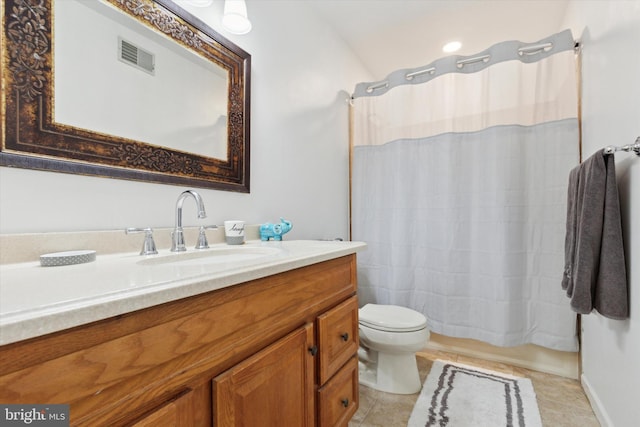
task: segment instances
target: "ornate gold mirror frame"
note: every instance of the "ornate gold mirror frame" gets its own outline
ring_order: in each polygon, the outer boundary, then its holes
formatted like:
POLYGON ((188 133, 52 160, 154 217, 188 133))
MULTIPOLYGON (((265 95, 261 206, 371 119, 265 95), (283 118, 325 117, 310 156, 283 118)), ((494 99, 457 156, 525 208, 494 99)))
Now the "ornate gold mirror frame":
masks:
POLYGON ((218 159, 121 137, 68 126, 54 121, 53 42, 53 0, 3 0, 2 5, 1 77, 2 85, 2 145, 0 149, 0 165, 61 172, 244 192, 249 192, 250 67, 251 56, 169 0, 104 0, 148 27, 169 37, 181 46, 216 64, 228 73, 227 159, 218 159))

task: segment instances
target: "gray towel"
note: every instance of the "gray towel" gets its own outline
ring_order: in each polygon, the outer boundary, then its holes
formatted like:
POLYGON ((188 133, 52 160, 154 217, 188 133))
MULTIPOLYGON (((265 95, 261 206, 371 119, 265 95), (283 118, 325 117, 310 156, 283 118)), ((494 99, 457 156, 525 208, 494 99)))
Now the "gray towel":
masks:
POLYGON ((617 319, 625 319, 629 317, 627 281, 618 192, 616 180, 614 155, 605 154, 603 150, 596 153, 570 172, 567 205, 567 224, 565 242, 565 270, 561 288, 567 291, 572 309, 580 314, 588 314, 594 309, 606 317, 617 319))

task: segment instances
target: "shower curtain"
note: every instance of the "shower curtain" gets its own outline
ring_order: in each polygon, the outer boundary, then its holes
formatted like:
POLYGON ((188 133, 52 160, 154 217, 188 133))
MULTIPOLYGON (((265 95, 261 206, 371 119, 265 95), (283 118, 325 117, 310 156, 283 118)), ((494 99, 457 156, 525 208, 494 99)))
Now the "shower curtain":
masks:
POLYGON ((568 30, 535 43, 503 42, 473 57, 449 56, 419 69, 394 71, 384 82, 358 84, 352 98, 352 239, 367 242, 367 250, 358 254, 359 303, 398 304, 425 314, 430 331, 453 337, 472 338, 503 347, 531 343, 558 350, 577 351, 576 320, 559 285, 563 270, 567 183, 569 171, 579 163, 579 136, 576 64, 573 38, 568 30))

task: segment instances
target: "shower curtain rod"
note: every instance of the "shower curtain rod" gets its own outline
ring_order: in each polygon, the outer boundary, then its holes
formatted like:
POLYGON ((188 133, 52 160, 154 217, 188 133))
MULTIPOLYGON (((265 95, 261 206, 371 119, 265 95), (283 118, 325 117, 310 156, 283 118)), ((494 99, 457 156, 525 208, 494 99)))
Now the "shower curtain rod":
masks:
POLYGON ((612 154, 618 151, 635 152, 636 155, 640 156, 640 135, 636 140, 634 144, 630 144, 622 146, 621 147, 612 145, 605 147, 604 152, 606 154, 612 154))

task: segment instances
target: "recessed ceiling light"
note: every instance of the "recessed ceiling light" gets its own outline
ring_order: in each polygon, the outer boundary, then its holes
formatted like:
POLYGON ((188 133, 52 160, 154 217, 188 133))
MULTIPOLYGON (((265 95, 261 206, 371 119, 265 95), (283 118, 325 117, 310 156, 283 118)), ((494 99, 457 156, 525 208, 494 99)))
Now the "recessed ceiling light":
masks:
POLYGON ((451 53, 459 50, 462 46, 461 42, 457 41, 453 41, 444 45, 442 49, 444 53, 451 53))

